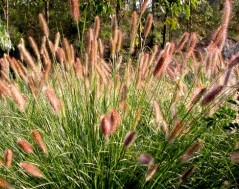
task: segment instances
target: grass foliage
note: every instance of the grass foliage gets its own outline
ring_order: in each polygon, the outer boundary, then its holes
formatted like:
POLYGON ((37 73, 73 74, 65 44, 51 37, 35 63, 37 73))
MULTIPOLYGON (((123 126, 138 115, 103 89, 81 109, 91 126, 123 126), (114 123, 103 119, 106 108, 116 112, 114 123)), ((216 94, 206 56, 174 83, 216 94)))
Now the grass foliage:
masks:
POLYGON ((233 101, 238 85, 237 54, 227 61, 220 56, 225 39, 230 15, 230 1, 226 0, 225 5, 224 16, 222 24, 214 34, 210 43, 205 51, 196 52, 195 48, 199 38, 196 33, 190 34, 186 32, 178 43, 170 42, 161 50, 156 46, 151 49, 145 45, 153 19, 151 15, 146 19, 145 30, 139 33, 137 27, 143 27, 142 19, 144 10, 139 13, 132 13, 132 29, 130 47, 122 57, 121 50, 122 31, 118 28, 116 17, 112 17, 112 32, 109 42, 110 50, 108 58, 100 39, 100 19, 96 17, 94 26, 89 29, 84 54, 76 58, 73 47, 66 38, 61 39, 58 33, 53 43, 49 37, 49 31, 42 15, 39 17, 44 34, 40 48, 30 40, 32 49, 28 51, 25 47, 26 42, 22 39, 18 46, 21 55, 19 59, 6 55, 1 58, 0 103, 0 122, 1 130, 0 135, 1 141, 0 152, 2 156, 0 172, 0 188, 152 188, 234 188, 238 186, 238 133, 235 121, 237 113, 229 102, 233 102, 236 108, 237 101, 233 101), (9 74, 9 65, 12 71, 9 74))

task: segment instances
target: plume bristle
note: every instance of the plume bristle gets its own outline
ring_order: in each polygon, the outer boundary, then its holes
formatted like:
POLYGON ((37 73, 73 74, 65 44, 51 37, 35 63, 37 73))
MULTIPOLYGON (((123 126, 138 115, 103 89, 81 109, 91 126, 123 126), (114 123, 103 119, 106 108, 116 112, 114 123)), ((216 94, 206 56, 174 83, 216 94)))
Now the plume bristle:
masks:
POLYGON ((5 157, 4 155, 5 159, 5 164, 7 168, 11 167, 13 159, 13 153, 11 149, 6 149, 5 152, 5 157))
POLYGON ((123 147, 125 148, 129 147, 136 138, 136 136, 137 136, 135 131, 129 131, 126 135, 123 142, 123 147))
POLYGON ((153 164, 153 159, 151 155, 149 154, 141 154, 138 159, 139 163, 145 165, 149 166, 149 165, 153 164))
POLYGON ((43 14, 41 12, 38 16, 41 26, 42 30, 44 34, 48 39, 49 36, 49 29, 47 23, 43 14))
POLYGON ((20 167, 27 173, 32 176, 39 178, 45 178, 43 174, 38 168, 39 167, 37 167, 31 163, 27 162, 20 162, 20 167))
POLYGON ((224 88, 224 87, 223 85, 219 85, 214 87, 206 94, 205 94, 202 100, 202 104, 203 106, 207 105, 211 102, 221 93, 224 88))
POLYGON ((47 154, 48 153, 46 145, 42 137, 40 132, 37 130, 32 130, 32 132, 31 132, 33 140, 35 141, 44 154, 47 154))
POLYGON ((102 132, 105 137, 108 137, 111 133, 111 123, 109 117, 107 115, 103 115, 101 118, 100 125, 102 132))
POLYGON ((45 94, 46 96, 49 101, 51 106, 56 113, 60 113, 61 109, 62 109, 62 105, 60 101, 57 97, 53 88, 48 87, 47 89, 46 87, 45 94))
POLYGON ((198 141, 193 144, 192 145, 192 146, 188 148, 184 154, 182 156, 182 161, 185 162, 186 162, 193 157, 195 153, 196 153, 201 149, 203 145, 202 141, 198 141))
POLYGON ((150 181, 154 176, 156 173, 159 166, 158 164, 153 164, 151 165, 150 165, 146 174, 146 182, 150 181))
POLYGON ((20 148, 27 153, 33 153, 33 148, 31 144, 27 141, 23 139, 18 139, 18 141, 17 142, 20 148))

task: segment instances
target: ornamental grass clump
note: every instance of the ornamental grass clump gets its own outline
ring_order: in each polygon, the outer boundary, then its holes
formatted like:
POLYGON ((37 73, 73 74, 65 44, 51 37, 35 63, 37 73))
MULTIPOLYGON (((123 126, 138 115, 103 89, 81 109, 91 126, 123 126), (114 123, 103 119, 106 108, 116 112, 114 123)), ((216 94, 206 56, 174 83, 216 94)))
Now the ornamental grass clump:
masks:
MULTIPOLYGON (((62 38, 58 32, 53 40, 42 13, 39 17, 43 32, 41 44, 37 44, 33 38, 29 38, 32 50, 27 50, 23 38, 19 44, 20 59, 6 55, 0 60, 2 67, 0 81, 0 107, 1 143, 0 150, 4 157, 4 164, 0 171, 0 187, 11 188, 129 188, 173 188, 198 186, 202 183, 214 183, 211 178, 206 178, 200 182, 194 182, 201 178, 204 171, 215 173, 206 158, 213 158, 217 156, 213 152, 223 144, 216 143, 212 146, 208 141, 212 141, 222 129, 216 126, 214 116, 218 116, 218 109, 227 105, 227 99, 235 95, 238 85, 237 56, 227 60, 222 59, 221 51, 226 37, 230 14, 230 9, 224 9, 224 15, 228 17, 223 19, 222 24, 213 36, 211 41, 205 51, 199 52, 197 56, 195 49, 200 37, 195 33, 185 32, 179 42, 168 42, 162 51, 157 45, 150 49, 146 45, 145 41, 150 35, 150 29, 154 21, 152 15, 144 16, 149 1, 145 0, 139 13, 133 11, 128 52, 122 53, 124 31, 120 29, 116 16, 112 15, 112 31, 109 41, 110 51, 107 58, 105 51, 107 43, 101 39, 100 24, 100 17, 96 17, 95 22, 88 31, 87 40, 81 40, 81 50, 79 57, 78 52, 66 37, 62 38), (139 30, 142 24, 146 17, 145 30, 139 30), (210 147, 214 148, 210 153, 207 151, 210 147), (8 72, 10 65, 12 72, 8 72)), ((225 148, 228 153, 221 152, 220 165, 225 171, 219 174, 232 175, 236 169, 234 164, 238 162, 237 154, 229 148, 225 148)), ((72 19, 78 24, 80 19, 78 1, 70 1, 72 19)), ((231 8, 231 1, 225 0, 225 6, 231 8)), ((238 181, 231 179, 234 184, 238 181)), ((222 184, 217 180, 218 185, 222 184)), ((224 177, 220 180, 228 179, 224 177)))

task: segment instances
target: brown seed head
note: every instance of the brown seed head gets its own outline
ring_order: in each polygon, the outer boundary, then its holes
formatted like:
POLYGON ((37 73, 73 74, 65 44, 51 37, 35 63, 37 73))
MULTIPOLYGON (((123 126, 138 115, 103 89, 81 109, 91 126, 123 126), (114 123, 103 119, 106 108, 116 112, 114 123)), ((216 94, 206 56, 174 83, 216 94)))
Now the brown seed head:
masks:
POLYGON ((222 41, 224 38, 226 34, 226 30, 224 29, 222 25, 220 25, 214 33, 210 42, 207 48, 209 53, 214 53, 215 49, 222 43, 222 41))
POLYGON ((109 114, 109 118, 111 123, 111 133, 117 132, 116 131, 118 127, 118 125, 120 121, 120 116, 119 112, 115 109, 111 109, 109 114))
POLYGON ((198 87, 195 91, 190 102, 187 107, 188 110, 191 108, 199 101, 206 91, 206 88, 198 87))
POLYGON ((77 78, 79 79, 83 77, 83 67, 80 59, 78 58, 76 58, 76 61, 73 67, 74 67, 74 71, 77 78))
POLYGON ((48 46, 53 57, 55 57, 55 51, 53 42, 50 40, 48 40, 48 46))
POLYGON ((175 51, 178 52, 182 50, 185 44, 189 38, 190 34, 191 33, 185 32, 181 38, 177 46, 175 51))
POLYGON ((0 82, 0 95, 2 95, 6 97, 11 97, 11 91, 7 85, 5 83, 5 81, 4 83, 1 79, 0 82))
POLYGON ((205 94, 202 100, 202 104, 203 106, 207 105, 215 99, 222 91, 224 87, 223 85, 219 85, 214 87, 206 94, 205 94))
POLYGON ((227 30, 229 23, 232 10, 232 4, 231 0, 225 0, 224 3, 223 15, 222 20, 223 18, 222 25, 225 30, 227 30))
POLYGON ((33 153, 33 148, 31 144, 27 141, 23 139, 18 139, 18 141, 17 142, 20 148, 27 153, 33 153))
POLYGON ((153 15, 152 14, 148 14, 145 25, 144 33, 144 37, 147 38, 151 30, 151 29, 153 22, 153 15))
POLYGON ((11 58, 6 54, 4 54, 4 57, 0 59, 0 62, 1 70, 4 74, 8 76, 9 74, 9 64, 8 57, 11 58))
POLYGON ((162 51, 161 52, 159 57, 156 61, 156 65, 154 71, 153 70, 153 75, 156 77, 160 77, 165 71, 168 65, 171 61, 174 53, 175 47, 174 43, 167 43, 165 49, 162 51))
POLYGON ((96 16, 95 18, 94 29, 94 34, 96 40, 99 36, 100 26, 100 20, 99 16, 96 16))
POLYGON ((98 46, 99 48, 98 49, 100 58, 103 58, 104 56, 104 46, 101 39, 99 39, 98 42, 98 46))
POLYGON ((123 144, 124 148, 125 148, 129 147, 136 138, 136 136, 137 136, 135 131, 129 131, 126 135, 124 139, 123 144))
POLYGON ((33 140, 37 143, 39 147, 43 152, 45 154, 47 154, 48 153, 46 145, 39 131, 37 130, 32 130, 31 135, 32 133, 33 140))
POLYGON ((143 15, 148 5, 149 1, 150 0, 145 0, 142 6, 141 7, 140 14, 143 15))
POLYGON ((103 134, 106 138, 107 137, 111 134, 111 123, 109 117, 107 115, 103 115, 101 118, 100 126, 103 134))
POLYGON ((192 33, 190 37, 190 41, 187 49, 186 56, 187 57, 191 56, 193 53, 195 49, 196 43, 197 45, 198 38, 196 33, 192 33))
POLYGON ((50 103, 51 106, 56 113, 60 113, 61 109, 62 111, 62 106, 60 101, 57 97, 53 88, 48 87, 45 91, 45 94, 50 103))
POLYGON ((146 182, 150 181, 156 173, 159 166, 158 164, 154 164, 150 165, 146 174, 146 182))
POLYGON ((47 23, 43 14, 41 12, 38 16, 41 26, 42 30, 44 34, 48 39, 49 36, 49 29, 47 23))
POLYGON ((13 189, 13 185, 12 187, 11 185, 6 179, 0 178, 0 188, 7 189, 13 189))
POLYGON ((232 154, 231 152, 230 159, 231 161, 235 163, 239 163, 239 152, 233 152, 232 154))
POLYGON ((182 161, 185 162, 186 162, 193 157, 195 153, 196 153, 201 149, 203 145, 202 141, 198 141, 193 144, 192 145, 192 146, 188 148, 184 154, 182 156, 182 161))
POLYGON ((11 149, 6 149, 5 154, 5 164, 8 169, 12 164, 13 158, 13 153, 11 149))
POLYGON ((44 178, 44 176, 42 172, 34 165, 32 163, 26 162, 20 162, 20 167, 27 173, 32 176, 39 178, 44 178))
POLYGON ((24 111, 25 109, 26 104, 26 100, 23 95, 19 90, 17 86, 13 84, 12 84, 9 86, 12 94, 12 96, 20 111, 24 111))
POLYGON ((141 154, 138 159, 139 163, 145 165, 149 166, 150 165, 153 163, 153 159, 151 155, 149 154, 141 154))
POLYGON ((25 48, 25 47, 19 44, 18 47, 18 48, 20 52, 23 57, 23 58, 26 63, 32 70, 37 77, 39 77, 41 75, 40 72, 35 64, 34 60, 31 55, 25 48))
POLYGON ((137 22, 138 16, 136 11, 135 10, 132 14, 131 21, 131 35, 130 50, 131 54, 133 54, 135 50, 135 43, 137 28, 137 22))
POLYGON ((60 34, 58 31, 55 36, 54 47, 54 51, 56 52, 59 46, 60 40, 60 34))
POLYGON ((74 21, 78 22, 80 18, 79 5, 79 1, 77 0, 69 0, 70 6, 70 10, 72 18, 74 21))
POLYGON ((30 36, 29 37, 29 41, 34 53, 35 53, 36 56, 38 61, 40 60, 40 52, 37 44, 35 40, 33 40, 35 39, 30 36))
POLYGON ((182 121, 180 121, 176 123, 175 124, 168 137, 168 142, 173 142, 182 132, 184 128, 184 125, 182 121))
POLYGON ((58 47, 57 52, 56 56, 57 54, 57 59, 60 64, 63 65, 63 63, 65 60, 65 55, 64 50, 60 47, 58 47))
POLYGON ((118 29, 117 32, 118 35, 117 40, 118 38, 116 45, 116 52, 118 53, 120 51, 122 42, 122 31, 118 29))
POLYGON ((181 182, 185 181, 195 170, 195 167, 193 166, 189 168, 181 174, 180 179, 181 182))

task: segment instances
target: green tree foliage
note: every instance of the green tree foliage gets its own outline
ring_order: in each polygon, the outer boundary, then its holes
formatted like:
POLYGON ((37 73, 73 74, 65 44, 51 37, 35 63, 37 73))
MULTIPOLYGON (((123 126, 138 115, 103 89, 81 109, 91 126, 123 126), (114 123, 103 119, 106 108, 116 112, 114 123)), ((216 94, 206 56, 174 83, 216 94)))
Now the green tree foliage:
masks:
MULTIPOLYGON (((209 32, 208 28, 212 29, 217 26, 221 17, 220 8, 221 1, 195 0, 151 0, 148 5, 147 12, 152 12, 154 16, 154 27, 155 29, 154 36, 163 37, 157 42, 163 44, 167 41, 173 38, 184 31, 197 31, 203 38, 209 32)), ((77 30, 76 23, 72 22, 69 9, 68 1, 58 0, 37 0, 11 0, 9 3, 9 31, 14 47, 19 41, 20 37, 27 36, 33 36, 39 43, 41 39, 40 29, 37 23, 37 17, 40 12, 44 13, 47 19, 50 28, 53 34, 59 32, 63 35, 68 37, 76 45, 80 42, 76 41, 77 30)), ((81 32, 85 33, 84 28, 87 28, 93 24, 94 18, 97 14, 101 17, 102 23, 102 27, 106 28, 110 26, 103 23, 109 23, 110 15, 116 14, 119 24, 127 29, 129 27, 126 20, 130 20, 130 15, 133 10, 139 11, 141 6, 144 1, 142 0, 133 1, 125 0, 89 0, 87 1, 79 1, 80 15, 81 15, 79 25, 81 32)), ((234 3, 234 12, 229 33, 238 38, 234 33, 239 30, 237 25, 239 16, 238 10, 239 4, 236 0, 234 3)), ((0 1, 1 12, 0 12, 2 20, 6 23, 6 1, 0 1)), ((101 35, 107 36, 107 32, 101 35)))
POLYGON ((13 48, 11 40, 9 35, 7 31, 7 29, 5 25, 2 21, 1 19, 0 22, 0 48, 5 51, 8 50, 9 50, 13 48))

